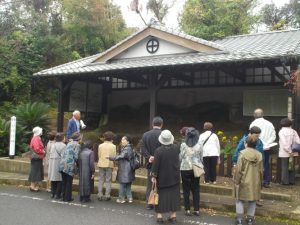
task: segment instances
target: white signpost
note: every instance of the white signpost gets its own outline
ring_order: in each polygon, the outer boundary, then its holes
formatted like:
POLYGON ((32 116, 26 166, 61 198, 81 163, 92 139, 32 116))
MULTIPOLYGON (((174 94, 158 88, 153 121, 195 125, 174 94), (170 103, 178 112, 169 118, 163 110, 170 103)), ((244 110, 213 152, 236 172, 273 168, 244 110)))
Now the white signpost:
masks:
POLYGON ((15 153, 15 147, 16 131, 16 117, 14 116, 11 117, 10 135, 10 140, 9 155, 10 159, 14 159, 15 153))

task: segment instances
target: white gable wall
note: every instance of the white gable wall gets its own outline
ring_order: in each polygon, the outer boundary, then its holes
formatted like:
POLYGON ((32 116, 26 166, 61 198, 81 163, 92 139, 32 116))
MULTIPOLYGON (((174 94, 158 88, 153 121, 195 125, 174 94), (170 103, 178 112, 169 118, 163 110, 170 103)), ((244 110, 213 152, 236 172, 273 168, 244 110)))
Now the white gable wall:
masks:
POLYGON ((137 43, 120 54, 113 58, 118 59, 133 58, 140 57, 157 56, 161 55, 176 54, 188 53, 195 52, 194 50, 183 47, 166 41, 155 37, 159 42, 159 47, 158 51, 153 54, 148 53, 148 52, 146 48, 147 42, 153 37, 148 37, 143 40, 137 43))

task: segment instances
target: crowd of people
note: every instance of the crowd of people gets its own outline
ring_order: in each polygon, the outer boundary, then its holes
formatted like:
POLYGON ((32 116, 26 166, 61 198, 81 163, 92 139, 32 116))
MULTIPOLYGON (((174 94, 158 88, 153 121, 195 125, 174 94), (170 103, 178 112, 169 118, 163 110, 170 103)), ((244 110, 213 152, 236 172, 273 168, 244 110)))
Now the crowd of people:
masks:
MULTIPOLYGON (((176 212, 180 210, 180 184, 182 184, 185 216, 200 216, 200 178, 195 168, 202 169, 204 173, 204 184, 217 184, 217 166, 220 162, 220 145, 218 137, 214 132, 214 128, 212 122, 205 122, 203 126, 204 133, 200 134, 198 130, 193 127, 184 127, 180 130, 182 140, 175 144, 173 135, 169 129, 162 130, 164 120, 159 116, 153 118, 152 129, 143 134, 140 144, 140 151, 146 161, 147 177, 147 186, 145 192, 146 202, 148 203, 150 193, 155 184, 159 197, 158 205, 147 204, 147 210, 155 209, 157 215, 156 220, 159 225, 165 222, 163 214, 168 213, 167 222, 176 223, 176 212), (190 194, 192 194, 192 211, 190 204, 190 194)), ((63 133, 48 132, 49 140, 45 149, 41 138, 42 128, 36 126, 33 130, 33 136, 30 143, 31 155, 31 168, 29 178, 31 191, 35 192, 39 191, 39 182, 44 179, 44 169, 48 170, 47 186, 50 190, 52 198, 60 199, 67 202, 73 201, 72 188, 74 175, 78 174, 79 180, 79 199, 82 203, 91 201, 90 197, 93 192, 95 170, 95 158, 92 141, 88 140, 83 141, 80 131, 83 123, 80 119, 80 111, 74 111, 73 118, 69 120, 66 139, 63 133)), ((269 166, 270 149, 275 145, 276 135, 273 124, 264 118, 262 109, 255 109, 254 114, 255 120, 251 123, 247 132, 238 143, 233 156, 233 170, 234 190, 236 201, 236 219, 235 224, 239 225, 243 224, 244 210, 244 203, 248 203, 246 221, 248 225, 253 224, 256 207, 259 203, 261 198, 260 193, 262 187, 269 188, 271 180, 269 166)), ((98 161, 96 165, 99 169, 98 201, 111 201, 111 184, 115 177, 119 184, 119 192, 118 203, 133 203, 133 197, 131 187, 132 183, 135 179, 135 169, 132 165, 135 153, 130 135, 124 135, 121 140, 119 152, 114 142, 114 132, 108 131, 103 134, 104 142, 98 146, 98 161)), ((280 121, 279 142, 279 151, 278 156, 281 160, 281 185, 295 184, 295 174, 289 170, 290 159, 296 156, 291 146, 294 142, 300 144, 300 139, 297 133, 292 127, 292 120, 285 118, 280 121)))

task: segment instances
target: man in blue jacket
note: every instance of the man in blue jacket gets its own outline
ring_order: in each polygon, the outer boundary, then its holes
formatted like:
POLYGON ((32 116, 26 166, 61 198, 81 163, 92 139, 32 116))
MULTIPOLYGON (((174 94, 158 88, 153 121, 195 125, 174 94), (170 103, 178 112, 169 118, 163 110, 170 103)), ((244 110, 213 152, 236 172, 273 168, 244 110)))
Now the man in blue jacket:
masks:
MULTIPOLYGON (((256 145, 255 149, 261 153, 264 160, 264 153, 263 142, 259 139, 260 133, 261 135, 261 130, 259 127, 255 126, 254 126, 250 128, 249 133, 250 134, 245 134, 239 142, 239 143, 236 148, 233 157, 233 168, 232 172, 234 176, 235 171, 235 167, 237 162, 240 151, 244 150, 245 148, 245 144, 248 136, 251 135, 255 136, 257 139, 256 145)), ((258 200, 260 201, 256 201, 256 205, 258 206, 262 206, 263 205, 262 200, 258 200)))
POLYGON ((261 129, 259 127, 255 126, 254 126, 250 128, 249 133, 250 134, 245 134, 239 142, 239 143, 236 148, 233 157, 233 164, 235 165, 237 163, 239 152, 245 149, 245 146, 246 140, 249 135, 252 135, 258 138, 255 149, 260 152, 261 152, 263 158, 264 158, 264 154, 263 145, 262 141, 259 138, 260 133, 261 135, 261 129))
POLYGON ((68 122, 67 130, 66 135, 68 140, 71 139, 72 134, 76 132, 80 132, 80 111, 76 110, 73 112, 73 116, 68 122))

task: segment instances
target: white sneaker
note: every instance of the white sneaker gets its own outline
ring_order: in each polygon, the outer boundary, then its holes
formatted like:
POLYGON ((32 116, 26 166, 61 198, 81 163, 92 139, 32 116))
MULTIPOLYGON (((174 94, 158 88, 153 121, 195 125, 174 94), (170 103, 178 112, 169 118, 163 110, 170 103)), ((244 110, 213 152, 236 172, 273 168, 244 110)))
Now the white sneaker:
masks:
POLYGON ((119 197, 116 201, 117 203, 121 203, 122 204, 126 202, 124 199, 119 199, 119 197))
POLYGON ((128 199, 128 203, 133 203, 133 199, 128 199))

